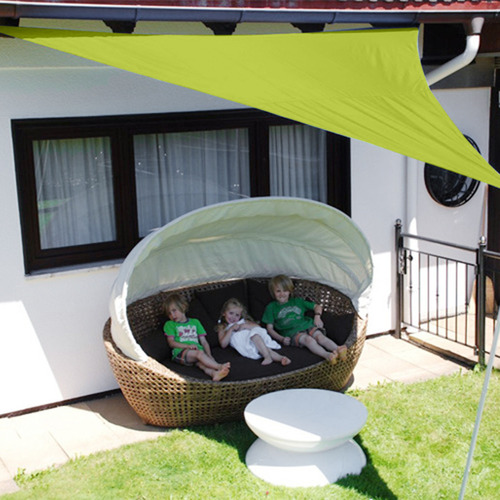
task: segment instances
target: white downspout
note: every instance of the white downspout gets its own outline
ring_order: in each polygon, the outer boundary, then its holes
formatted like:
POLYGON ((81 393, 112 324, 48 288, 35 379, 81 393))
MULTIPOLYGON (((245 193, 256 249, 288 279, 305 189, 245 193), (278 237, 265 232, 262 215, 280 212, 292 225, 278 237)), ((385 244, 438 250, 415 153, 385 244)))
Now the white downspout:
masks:
POLYGON ((478 53, 480 42, 480 35, 484 22, 484 18, 480 17, 474 17, 468 26, 468 33, 466 39, 466 47, 464 52, 441 66, 429 72, 426 77, 429 86, 430 86, 463 68, 472 62, 478 53))
MULTIPOLYGON (((476 57, 479 47, 481 30, 484 22, 484 18, 479 17, 473 19, 469 26, 469 31, 466 41, 466 48, 463 53, 450 61, 430 72, 426 76, 427 81, 429 86, 445 78, 451 74, 468 65, 476 57)), ((461 488, 459 496, 459 500, 463 500, 466 488, 473 456, 487 392, 495 355, 490 354, 481 396, 478 406, 474 428, 468 454, 466 467, 463 475, 461 488)), ((500 310, 499 312, 495 332, 490 353, 495 353, 497 348, 500 334, 500 310)))
MULTIPOLYGON (((466 47, 463 53, 437 68, 429 72, 426 77, 429 86, 434 84, 463 68, 472 62, 478 53, 480 42, 480 35, 485 18, 477 17, 471 20, 467 27, 466 47)), ((417 160, 407 157, 406 162, 406 226, 405 231, 411 234, 418 234, 417 222, 418 220, 418 181, 420 173, 417 160)), ((418 241, 409 239, 408 244, 411 249, 418 250, 418 241)), ((415 307, 416 303, 411 306, 415 307)))

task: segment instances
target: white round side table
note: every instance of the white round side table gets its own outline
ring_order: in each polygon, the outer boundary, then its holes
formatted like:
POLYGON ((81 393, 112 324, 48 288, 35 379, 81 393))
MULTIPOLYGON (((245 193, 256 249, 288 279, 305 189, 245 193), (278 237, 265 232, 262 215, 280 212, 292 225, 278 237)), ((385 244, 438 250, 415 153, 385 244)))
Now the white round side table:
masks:
POLYGON ((362 429, 367 419, 367 408, 353 397, 332 391, 317 389, 289 389, 263 395, 250 402, 245 409, 244 415, 247 425, 259 437, 249 449, 246 456, 246 465, 253 474, 271 484, 298 487, 324 486, 350 474, 359 474, 366 463, 366 458, 361 448, 352 438, 362 429))

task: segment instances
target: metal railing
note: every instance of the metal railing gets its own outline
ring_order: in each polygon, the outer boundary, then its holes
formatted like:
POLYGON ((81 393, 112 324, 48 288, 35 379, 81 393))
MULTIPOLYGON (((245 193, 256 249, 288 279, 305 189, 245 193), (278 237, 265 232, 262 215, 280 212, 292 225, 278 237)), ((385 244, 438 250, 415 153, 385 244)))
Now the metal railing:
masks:
POLYGON ((485 356, 488 352, 486 339, 493 336, 495 325, 496 302, 494 297, 500 293, 496 286, 500 283, 500 254, 486 250, 486 240, 481 238, 477 248, 464 246, 411 234, 403 233, 401 221, 397 220, 395 224, 397 265, 397 283, 396 334, 400 339, 402 328, 414 328, 472 348, 481 365, 485 365, 485 356))

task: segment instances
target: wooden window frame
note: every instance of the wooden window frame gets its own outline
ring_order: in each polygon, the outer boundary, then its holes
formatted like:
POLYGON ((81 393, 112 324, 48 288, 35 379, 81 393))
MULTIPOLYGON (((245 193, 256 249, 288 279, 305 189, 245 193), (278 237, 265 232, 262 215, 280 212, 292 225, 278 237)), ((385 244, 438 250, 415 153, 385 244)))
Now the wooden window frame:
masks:
MULTIPOLYGON (((134 170, 133 137, 140 134, 179 132, 245 128, 249 130, 249 142, 250 188, 252 196, 268 196, 270 192, 269 175, 269 127, 276 125, 297 124, 292 121, 257 110, 240 110, 92 117, 12 120, 12 128, 25 268, 27 274, 72 266, 123 259, 139 240, 135 178, 134 170), (111 242, 47 249, 41 249, 39 229, 33 150, 33 142, 38 140, 95 137, 110 137, 113 175, 116 231, 116 240, 111 242)), ((327 132, 327 203, 350 215, 351 210, 350 181, 350 139, 327 132)))

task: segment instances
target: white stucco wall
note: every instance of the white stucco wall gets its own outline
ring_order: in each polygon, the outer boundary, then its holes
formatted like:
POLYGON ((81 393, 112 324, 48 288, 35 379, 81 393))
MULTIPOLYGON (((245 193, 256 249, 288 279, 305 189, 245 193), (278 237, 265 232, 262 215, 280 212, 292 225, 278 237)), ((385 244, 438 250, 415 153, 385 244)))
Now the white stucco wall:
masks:
POLYGON ((25 277, 11 131, 11 119, 129 114, 240 108, 237 104, 96 64, 17 40, 0 38, 0 149, 2 156, 0 168, 0 223, 4 236, 0 251, 0 357, 0 415, 6 413, 114 389, 117 385, 108 363, 102 341, 102 328, 108 316, 107 303, 117 268, 112 266, 33 277, 25 277))
MULTIPOLYGON (((447 241, 466 246, 477 246, 480 236, 484 233, 482 219, 485 197, 485 186, 483 182, 471 200, 462 206, 453 208, 441 206, 429 196, 426 189, 423 175, 418 175, 418 182, 415 187, 417 202, 418 233, 429 237, 447 241)), ((448 90, 440 90, 435 93, 438 100, 462 133, 472 138, 478 146, 482 155, 488 160, 490 88, 476 88, 474 89, 448 90)))
MULTIPOLYGON (((427 192, 424 179, 424 164, 358 141, 352 141, 352 216, 365 233, 373 249, 375 266, 374 283, 369 321, 368 334, 395 329, 395 279, 394 226, 396 219, 401 219, 405 232, 475 248, 483 231, 482 217, 484 202, 485 185, 481 184, 473 198, 463 206, 454 208, 444 207, 435 202, 427 192)), ((435 92, 436 97, 459 129, 477 143, 483 156, 488 160, 490 88, 440 90, 435 92)), ((446 248, 448 257, 474 262, 474 254, 446 248)), ((438 246, 412 241, 412 248, 437 252, 438 246)))
MULTIPOLYGON (((107 361, 102 342, 102 327, 108 316, 107 299, 118 267, 112 265, 33 277, 25 277, 10 123, 12 119, 147 113, 239 108, 240 105, 96 64, 20 41, 0 38, 0 148, 2 160, 0 166, 0 222, 4 236, 0 251, 0 273, 2 277, 0 288, 0 414, 106 391, 117 387, 107 361)), ((414 211, 419 232, 442 237, 449 231, 451 237, 462 234, 462 227, 470 227, 469 244, 477 240, 477 225, 480 196, 464 210, 446 211, 434 204, 426 194, 421 165, 407 167, 407 158, 359 141, 352 141, 352 216, 369 238, 374 253, 375 275, 368 333, 378 333, 394 328, 394 222, 401 217, 406 226, 408 213, 414 211), (408 199, 414 199, 413 209, 408 209, 408 199), (409 183, 411 193, 405 190, 409 183)), ((463 131, 474 138, 483 152, 487 152, 488 90, 442 92, 438 95, 445 108, 463 131)), ((177 26, 170 26, 171 31, 205 33, 206 29, 200 24, 184 30, 177 26)), ((91 23, 83 29, 97 29, 91 23)), ((143 33, 150 28, 142 26, 143 33)))

